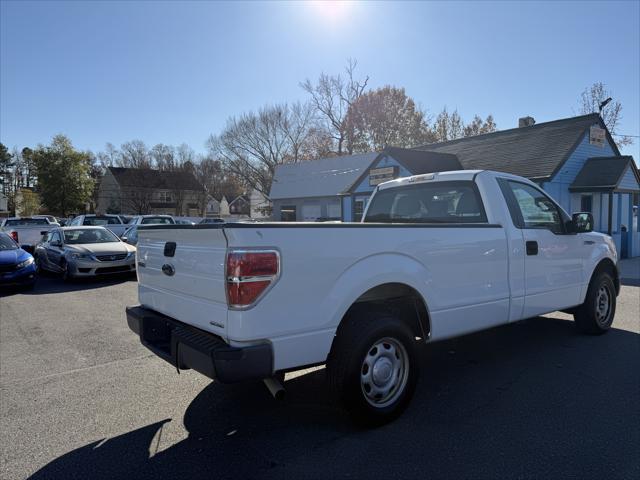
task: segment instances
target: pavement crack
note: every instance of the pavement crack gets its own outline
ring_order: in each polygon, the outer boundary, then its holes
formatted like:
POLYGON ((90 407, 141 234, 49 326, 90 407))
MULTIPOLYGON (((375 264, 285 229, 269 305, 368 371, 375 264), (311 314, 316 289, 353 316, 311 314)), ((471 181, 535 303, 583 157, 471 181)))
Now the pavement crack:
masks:
POLYGON ((115 360, 98 364, 64 371, 31 378, 22 378, 5 381, 0 382, 2 387, 23 383, 45 380, 52 378, 60 377, 75 373, 91 370, 126 362, 155 357, 155 355, 151 353, 143 355, 115 360))

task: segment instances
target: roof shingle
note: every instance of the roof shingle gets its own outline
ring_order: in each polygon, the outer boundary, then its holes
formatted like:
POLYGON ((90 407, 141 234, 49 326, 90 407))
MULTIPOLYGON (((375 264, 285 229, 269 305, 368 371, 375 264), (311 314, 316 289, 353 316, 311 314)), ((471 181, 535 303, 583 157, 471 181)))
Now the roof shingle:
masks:
POLYGON ((270 199, 275 200, 280 199, 334 196, 347 190, 360 175, 372 163, 379 153, 374 152, 363 154, 328 158, 291 164, 279 165, 276 169, 270 192, 270 199))
POLYGON ((617 157, 599 157, 589 158, 584 165, 569 188, 570 191, 605 190, 612 190, 617 188, 622 178, 626 172, 628 166, 634 167, 632 157, 628 156, 619 156, 617 157))
POLYGON ((595 113, 586 115, 536 124, 532 126, 499 131, 440 143, 422 145, 416 149, 421 150, 455 154, 466 169, 495 170, 531 178, 550 178, 568 157, 586 132, 588 128, 601 122, 599 115, 595 113))

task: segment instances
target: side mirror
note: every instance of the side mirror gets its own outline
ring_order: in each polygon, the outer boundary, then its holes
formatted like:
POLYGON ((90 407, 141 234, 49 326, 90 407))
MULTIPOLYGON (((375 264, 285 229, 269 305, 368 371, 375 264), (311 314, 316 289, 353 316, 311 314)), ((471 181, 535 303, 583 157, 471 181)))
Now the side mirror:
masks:
POLYGON ((572 216, 572 223, 574 233, 585 233, 593 231, 594 220, 592 214, 588 212, 581 212, 579 213, 574 213, 572 216))
POLYGON ((48 231, 44 230, 46 231, 42 231, 39 233, 43 236, 48 234, 48 231))
POLYGON ((124 236, 122 238, 121 236, 121 241, 127 243, 128 243, 128 237, 124 236))

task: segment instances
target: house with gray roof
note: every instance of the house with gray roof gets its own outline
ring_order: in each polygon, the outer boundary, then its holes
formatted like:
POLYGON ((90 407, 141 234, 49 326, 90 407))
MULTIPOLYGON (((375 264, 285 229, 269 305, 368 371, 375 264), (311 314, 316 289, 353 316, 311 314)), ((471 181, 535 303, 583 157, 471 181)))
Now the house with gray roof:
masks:
POLYGON ((276 170, 271 191, 274 220, 313 221, 324 219, 359 221, 374 187, 383 181, 416 174, 461 169, 494 170, 523 176, 536 182, 568 212, 588 211, 594 215, 595 229, 613 236, 622 258, 640 255, 640 226, 638 220, 638 208, 640 189, 640 175, 633 157, 622 156, 598 113, 538 123, 531 117, 520 118, 518 128, 510 129, 407 149, 389 147, 382 151, 279 166, 276 170))
POLYGON ((621 258, 640 256, 640 227, 638 220, 637 208, 640 191, 640 176, 637 166, 632 157, 622 156, 599 114, 596 113, 536 124, 531 117, 521 119, 520 126, 516 128, 417 147, 418 150, 451 154, 456 156, 465 169, 493 170, 519 175, 535 181, 569 213, 581 211, 591 212, 594 217, 595 229, 611 235, 615 241, 621 258))
POLYGON ((327 158, 293 164, 280 165, 276 169, 270 192, 270 197, 273 207, 273 218, 282 221, 308 221, 329 220, 358 221, 361 217, 367 202, 376 185, 384 181, 404 176, 435 171, 454 170, 463 168, 454 155, 397 148, 388 148, 380 152, 375 152, 327 158))
POLYGON ((96 212, 101 213, 144 214, 161 214, 195 216, 201 216, 206 208, 207 196, 203 187, 189 171, 163 171, 151 169, 108 167, 100 180, 98 190, 96 212))

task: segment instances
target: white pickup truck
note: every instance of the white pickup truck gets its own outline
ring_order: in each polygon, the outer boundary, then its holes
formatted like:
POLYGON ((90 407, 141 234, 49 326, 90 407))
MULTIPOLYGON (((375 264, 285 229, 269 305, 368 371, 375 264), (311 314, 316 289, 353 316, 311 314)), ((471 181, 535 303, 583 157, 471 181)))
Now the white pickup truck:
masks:
POLYGON ((59 224, 50 221, 48 217, 42 216, 35 216, 33 217, 16 217, 4 219, 0 224, 0 231, 3 231, 9 235, 24 249, 29 252, 33 252, 36 246, 41 240, 44 233, 54 228, 59 227, 59 224))
POLYGON ((144 345, 179 369, 191 368, 223 383, 262 378, 273 391, 283 372, 325 363, 329 387, 357 422, 368 425, 383 424, 400 414, 411 399, 418 377, 417 351, 418 346, 558 310, 571 311, 580 330, 593 334, 605 333, 612 324, 620 287, 615 246, 610 237, 592 231, 591 213, 568 215, 535 184, 523 178, 489 171, 459 171, 414 176, 383 183, 376 188, 361 223, 229 223, 217 225, 164 225, 140 227, 137 255, 140 305, 126 308, 128 324, 144 345))

